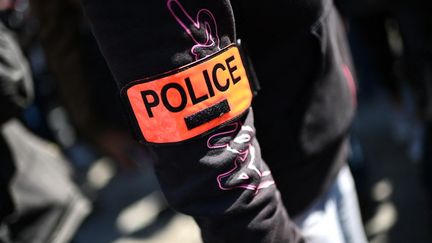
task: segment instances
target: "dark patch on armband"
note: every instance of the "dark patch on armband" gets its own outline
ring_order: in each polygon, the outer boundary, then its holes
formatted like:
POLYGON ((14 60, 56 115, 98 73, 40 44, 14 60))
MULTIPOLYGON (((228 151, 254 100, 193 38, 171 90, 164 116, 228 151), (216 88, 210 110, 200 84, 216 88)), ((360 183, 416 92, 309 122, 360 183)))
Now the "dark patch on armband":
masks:
POLYGON ((185 118, 184 118, 188 129, 191 130, 206 123, 215 119, 227 113, 231 110, 227 100, 226 99, 212 106, 205 109, 185 118))
POLYGON ((162 144, 176 144, 205 135, 237 119, 247 111, 251 105, 253 97, 259 87, 255 81, 255 76, 248 58, 244 54, 239 45, 231 44, 218 52, 197 61, 159 75, 133 81, 122 89, 122 95, 130 113, 130 117, 138 139, 144 143, 157 145, 162 144))

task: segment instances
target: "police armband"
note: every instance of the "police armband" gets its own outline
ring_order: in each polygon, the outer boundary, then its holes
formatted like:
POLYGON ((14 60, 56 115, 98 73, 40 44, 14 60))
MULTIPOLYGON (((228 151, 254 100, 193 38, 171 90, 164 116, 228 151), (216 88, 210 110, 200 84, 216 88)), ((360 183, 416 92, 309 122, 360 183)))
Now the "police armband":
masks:
POLYGON ((179 143, 205 134, 238 118, 247 111, 251 104, 257 85, 255 76, 248 62, 238 45, 233 44, 205 58, 158 76, 135 81, 122 89, 122 96, 129 110, 136 136, 140 142, 155 144, 166 144, 179 143))

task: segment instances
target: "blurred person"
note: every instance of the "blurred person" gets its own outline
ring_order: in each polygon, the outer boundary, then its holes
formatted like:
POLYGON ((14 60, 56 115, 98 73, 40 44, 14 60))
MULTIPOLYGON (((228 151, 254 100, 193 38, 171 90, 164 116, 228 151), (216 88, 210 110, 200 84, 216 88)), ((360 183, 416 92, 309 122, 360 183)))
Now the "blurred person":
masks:
POLYGON ((232 242, 240 240, 255 242, 366 242, 360 219, 352 177, 346 165, 347 155, 347 135, 356 105, 355 86, 349 54, 339 17, 331 0, 276 2, 265 5, 259 2, 232 1, 240 36, 246 40, 263 88, 254 105, 258 137, 262 142, 260 147, 255 136, 254 116, 250 107, 252 101, 253 74, 246 57, 240 58, 232 9, 230 1, 131 1, 120 4, 116 1, 84 0, 83 5, 99 45, 120 89, 137 139, 149 145, 157 157, 154 164, 161 187, 171 206, 178 211, 193 216, 200 227, 204 242, 232 242))
POLYGON ((62 101, 79 135, 96 146, 103 153, 108 155, 117 161, 125 168, 134 166, 133 157, 130 153, 136 146, 131 136, 125 132, 122 116, 113 116, 114 111, 120 110, 120 99, 103 99, 107 95, 111 97, 115 92, 114 82, 109 82, 112 78, 108 69, 97 49, 93 48, 93 38, 87 30, 87 24, 83 17, 79 2, 75 0, 57 1, 36 0, 31 2, 31 7, 39 23, 39 37, 46 55, 49 69, 52 73, 62 101), (96 91, 104 90, 104 92, 94 92, 96 91))
POLYGON ((412 161, 421 161, 423 178, 430 197, 432 197, 432 183, 431 178, 432 151, 430 147, 431 142, 432 98, 432 20, 429 10, 429 2, 424 0, 371 1, 339 0, 339 4, 343 14, 346 18, 352 38, 353 47, 359 72, 359 76, 361 80, 373 79, 383 84, 389 94, 395 108, 402 118, 395 119, 395 131, 396 139, 408 144, 408 155, 412 161), (414 112, 407 111, 404 98, 404 83, 408 83, 414 102, 414 112))
POLYGON ((416 124, 400 124, 409 122, 414 123, 430 120, 431 88, 429 77, 430 63, 430 38, 431 26, 426 1, 421 0, 409 1, 404 0, 392 1, 383 0, 379 1, 369 1, 341 0, 339 1, 340 8, 347 21, 352 39, 353 50, 356 54, 356 60, 361 80, 371 80, 381 83, 389 94, 396 112, 405 113, 400 116, 416 116, 411 118, 402 117, 395 117, 395 138, 398 142, 409 143, 409 155, 412 160, 417 161, 421 159, 422 147, 421 143, 422 135, 414 131, 419 129, 406 127, 409 126, 416 126, 416 124), (405 90, 405 85, 407 83, 414 100, 415 111, 410 113, 407 106, 405 90))
POLYGON ((71 172, 65 160, 56 146, 39 138, 22 125, 19 119, 24 108, 31 102, 33 95, 33 87, 30 69, 19 45, 15 33, 6 27, 3 23, 8 20, 16 2, 1 0, 0 5, 0 89, 1 111, 0 122, 1 126, 0 145, 1 168, 0 173, 0 242, 28 242, 35 243, 58 242, 68 242, 75 231, 89 211, 89 206, 87 201, 75 186, 70 178, 71 172))

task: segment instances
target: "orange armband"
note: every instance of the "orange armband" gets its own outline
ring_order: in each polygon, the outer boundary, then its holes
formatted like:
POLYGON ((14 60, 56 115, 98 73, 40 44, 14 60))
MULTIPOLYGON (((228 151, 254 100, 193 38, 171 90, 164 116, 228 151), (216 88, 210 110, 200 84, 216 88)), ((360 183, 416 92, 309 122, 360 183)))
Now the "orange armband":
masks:
POLYGON ((179 143, 204 134, 237 118, 246 112, 251 105, 253 94, 252 88, 239 48, 235 45, 231 45, 214 54, 198 61, 155 77, 134 81, 122 90, 122 94, 130 110, 132 120, 139 140, 146 143, 159 144, 179 143))

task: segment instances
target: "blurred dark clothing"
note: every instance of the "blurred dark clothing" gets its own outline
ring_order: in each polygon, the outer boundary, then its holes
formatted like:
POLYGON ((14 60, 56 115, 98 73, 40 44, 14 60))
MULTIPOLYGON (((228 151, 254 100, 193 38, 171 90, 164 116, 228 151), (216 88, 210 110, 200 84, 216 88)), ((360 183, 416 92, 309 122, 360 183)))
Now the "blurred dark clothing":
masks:
POLYGON ((48 65, 57 83, 60 96, 74 124, 83 135, 90 139, 96 139, 104 128, 105 123, 98 120, 98 116, 93 113, 91 97, 91 84, 85 76, 83 62, 81 34, 82 13, 79 4, 75 0, 61 1, 37 0, 31 2, 31 7, 40 24, 39 36, 43 46, 47 59, 48 65))
MULTIPOLYGON (((1 126, 10 119, 19 115, 22 111, 31 101, 32 93, 32 81, 30 71, 27 62, 22 54, 15 38, 12 33, 0 21, 0 111, 0 124, 1 126)), ((13 175, 14 169, 13 159, 9 151, 9 148, 2 135, 0 138, 0 155, 1 159, 0 182, 0 223, 9 214, 12 212, 12 205, 9 193, 9 187, 10 181, 13 175)))
POLYGON ((420 13, 424 13, 428 12, 427 6, 428 2, 427 0, 335 0, 335 3, 345 17, 346 16, 355 17, 368 15, 373 14, 379 12, 400 11, 404 8, 409 11, 415 8, 416 11, 420 13))
POLYGON ((131 154, 135 151, 146 153, 145 148, 137 148, 138 144, 132 137, 127 129, 127 118, 121 114, 121 100, 111 73, 105 61, 89 28, 88 21, 84 18, 83 13, 78 1, 34 0, 31 4, 32 11, 39 23, 39 30, 38 37, 43 47, 47 62, 47 69, 53 74, 55 88, 57 86, 60 102, 65 109, 78 136, 78 141, 89 142, 97 151, 99 155, 103 154, 115 160, 121 168, 131 169, 136 166, 135 157, 131 154))
POLYGON ((10 184, 10 190, 15 208, 12 215, 5 220, 8 225, 12 242, 21 243, 46 243, 69 242, 77 229, 88 214, 90 210, 89 202, 83 196, 72 180, 72 171, 68 162, 63 156, 59 147, 36 136, 22 125, 18 120, 11 120, 2 126, 2 135, 8 143, 16 169, 15 177, 10 184))
POLYGON ((66 162, 55 145, 47 142, 35 136, 22 125, 20 121, 16 119, 20 117, 22 110, 30 103, 32 95, 32 80, 30 70, 18 44, 12 33, 0 23, 0 105, 1 115, 0 154, 1 163, 0 178, 0 242, 5 241, 10 238, 11 242, 36 243, 59 242, 68 242, 77 228, 88 213, 89 206, 86 200, 72 182, 70 169, 67 169, 66 162))
MULTIPOLYGON (((432 18, 428 0, 404 0, 392 1, 388 0, 374 1, 352 0, 338 0, 339 8, 346 19, 351 33, 353 43, 362 43, 353 49, 358 59, 367 59, 366 64, 378 75, 378 79, 390 92, 398 103, 401 93, 399 80, 407 81, 413 89, 419 116, 421 119, 432 120, 432 18), (395 53, 389 43, 388 30, 391 21, 397 25, 391 27, 400 33, 402 48, 401 53, 395 53)), ((358 65, 360 78, 364 78, 365 74, 361 70, 363 65, 358 65)))
POLYGON ((418 118, 425 128, 422 144, 422 168, 423 180, 432 199, 432 151, 431 147, 432 141, 432 33, 432 19, 430 1, 424 0, 399 0, 395 1, 387 0, 376 1, 352 0, 340 0, 337 1, 349 27, 354 57, 355 55, 360 80, 371 81, 371 76, 376 75, 376 81, 380 82, 387 89, 396 105, 401 105, 402 95, 401 83, 406 82, 411 86, 415 103, 415 107, 418 118), (389 43, 396 40, 401 42, 400 50, 395 50, 389 43), (394 32, 398 32, 399 36, 389 36, 389 29, 394 32))
POLYGON ((424 146, 425 148, 423 156, 423 169, 422 171, 423 181, 426 187, 428 194, 428 199, 430 200, 431 212, 432 210, 432 150, 427 148, 432 148, 432 124, 431 122, 426 124, 426 132, 425 136, 426 138, 424 146))
MULTIPOLYGON (((1 162, 0 181, 0 224, 5 228, 7 227, 3 225, 3 220, 6 216, 10 215, 13 211, 13 205, 12 200, 10 194, 10 181, 15 172, 15 168, 7 145, 2 136, 0 136, 0 158, 1 162)), ((2 237, 0 234, 0 240, 2 237)))
POLYGON ((0 107, 1 111, 0 118, 0 123, 3 123, 9 119, 20 114, 23 110, 30 102, 33 96, 33 87, 30 69, 13 34, 0 22, 0 57, 1 55, 0 64, 0 87, 1 91, 0 102, 0 107))
POLYGON ((49 69, 52 73, 56 82, 61 100, 70 116, 80 135, 94 142, 108 129, 124 129, 124 116, 118 116, 121 105, 113 78, 102 56, 99 51, 93 36, 88 28, 88 24, 83 15, 79 1, 73 0, 62 1, 44 0, 36 0, 31 2, 31 7, 40 24, 39 37, 46 55, 49 69))

